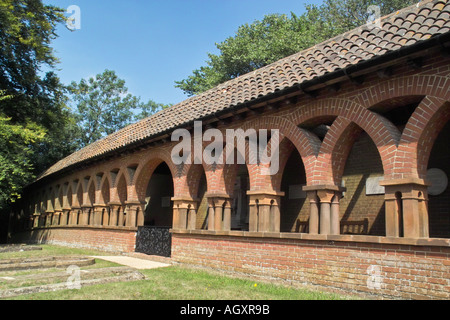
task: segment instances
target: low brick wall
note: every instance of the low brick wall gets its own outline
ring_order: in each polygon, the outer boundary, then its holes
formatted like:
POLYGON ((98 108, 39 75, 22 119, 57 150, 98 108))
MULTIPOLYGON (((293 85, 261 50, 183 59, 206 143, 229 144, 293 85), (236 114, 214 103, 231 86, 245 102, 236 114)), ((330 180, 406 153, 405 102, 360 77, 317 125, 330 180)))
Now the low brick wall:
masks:
MULTIPOLYGON (((261 235, 247 236, 243 232, 241 236, 200 233, 192 232, 188 234, 173 232, 172 243, 172 259, 178 262, 270 278, 292 281, 302 284, 311 285, 347 291, 384 296, 390 298, 417 299, 450 299, 450 250, 448 239, 422 241, 431 245, 412 245, 407 242, 417 243, 417 240, 397 239, 407 244, 394 244, 395 240, 388 240, 383 237, 369 237, 375 242, 388 242, 386 243, 374 243, 364 242, 365 237, 354 237, 354 241, 336 241, 340 236, 329 237, 324 240, 313 240, 316 237, 303 235, 296 239, 283 238, 278 234, 280 238, 262 237, 261 235)), ((349 239, 343 235, 341 239, 349 239)))
POLYGON ((37 228, 30 231, 26 231, 21 233, 15 234, 11 242, 16 243, 40 243, 51 244, 74 247, 114 252, 134 252, 135 248, 136 236, 137 228, 129 228, 125 227, 119 228, 91 227, 87 226, 83 227, 73 227, 67 226, 65 227, 37 228))

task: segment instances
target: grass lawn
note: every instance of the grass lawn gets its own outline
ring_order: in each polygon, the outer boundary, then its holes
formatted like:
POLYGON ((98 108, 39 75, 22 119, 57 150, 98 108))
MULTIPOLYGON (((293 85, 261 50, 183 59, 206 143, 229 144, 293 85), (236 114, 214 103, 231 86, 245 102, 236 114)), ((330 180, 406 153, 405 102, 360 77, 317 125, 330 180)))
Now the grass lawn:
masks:
MULTIPOLYGON (((76 289, 25 295, 7 299, 42 300, 329 300, 358 299, 354 297, 291 287, 260 281, 239 278, 223 275, 218 272, 208 271, 201 269, 190 268, 178 265, 154 269, 139 271, 146 276, 146 280, 116 283, 109 283, 90 286, 85 286, 80 289, 76 289)), ((0 259, 24 257, 68 255, 106 255, 105 253, 91 250, 76 249, 47 245, 43 245, 41 251, 29 251, 10 253, 0 253, 0 259)), ((118 266, 112 263, 97 259, 95 265, 90 267, 105 267, 118 266)), ((1 272, 0 277, 11 276, 11 270, 7 273, 1 272)))

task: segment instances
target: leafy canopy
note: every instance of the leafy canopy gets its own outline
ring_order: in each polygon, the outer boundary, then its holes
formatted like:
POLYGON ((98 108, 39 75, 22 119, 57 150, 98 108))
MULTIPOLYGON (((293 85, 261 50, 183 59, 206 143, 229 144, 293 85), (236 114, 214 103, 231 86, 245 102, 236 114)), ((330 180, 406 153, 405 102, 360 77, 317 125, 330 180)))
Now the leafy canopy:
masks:
POLYGON ((107 135, 114 133, 125 126, 150 115, 169 106, 150 101, 146 103, 141 102, 139 98, 129 93, 124 80, 119 78, 113 70, 105 70, 104 72, 88 79, 89 80, 82 79, 78 83, 72 82, 68 89, 76 106, 73 112, 79 127, 79 139, 78 146, 83 147, 107 135))
POLYGON ((56 36, 55 30, 57 25, 65 20, 62 9, 49 5, 45 5, 39 0, 0 0, 0 189, 0 209, 4 207, 7 202, 14 200, 21 188, 33 178, 41 165, 46 166, 54 160, 50 155, 45 158, 40 156, 44 146, 48 150, 55 150, 61 145, 60 139, 53 141, 47 138, 47 132, 55 133, 64 130, 67 121, 63 90, 58 78, 52 70, 58 61, 54 55, 51 46, 51 42, 56 36), (49 68, 49 72, 43 75, 42 68, 49 68))
POLYGON ((206 65, 195 70, 185 79, 175 82, 177 87, 190 96, 201 93, 226 81, 255 70, 295 53, 311 47, 326 40, 367 23, 372 16, 373 12, 367 9, 372 5, 379 6, 381 17, 416 2, 411 0, 325 0, 321 6, 307 5, 305 14, 299 15, 291 13, 290 18, 286 15, 274 14, 266 15, 261 21, 257 20, 251 24, 245 24, 239 27, 235 36, 231 37, 220 43, 216 44, 219 54, 208 54, 206 65))

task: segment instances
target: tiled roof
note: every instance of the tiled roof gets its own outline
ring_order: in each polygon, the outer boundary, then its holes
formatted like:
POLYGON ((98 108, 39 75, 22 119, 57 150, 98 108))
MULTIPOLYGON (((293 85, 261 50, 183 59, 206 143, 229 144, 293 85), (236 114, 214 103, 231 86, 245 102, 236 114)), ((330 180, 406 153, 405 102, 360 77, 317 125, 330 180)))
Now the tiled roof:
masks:
POLYGON ((346 68, 372 59, 431 38, 437 35, 450 32, 450 0, 436 0, 434 1, 423 1, 418 4, 404 9, 382 18, 381 23, 382 28, 369 28, 365 26, 360 27, 269 65, 224 83, 197 96, 192 97, 186 100, 116 132, 68 156, 51 167, 41 175, 39 179, 90 159, 102 156, 131 144, 157 136, 164 132, 243 103, 249 102, 280 90, 286 89, 346 68))

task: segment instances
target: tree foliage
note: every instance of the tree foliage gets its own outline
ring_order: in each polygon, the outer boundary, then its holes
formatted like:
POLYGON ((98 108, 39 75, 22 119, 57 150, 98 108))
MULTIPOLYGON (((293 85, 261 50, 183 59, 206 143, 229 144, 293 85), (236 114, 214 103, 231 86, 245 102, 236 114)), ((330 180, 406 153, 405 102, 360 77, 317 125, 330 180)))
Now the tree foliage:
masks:
POLYGON ((49 133, 63 132, 66 126, 68 111, 65 107, 64 90, 57 76, 52 70, 58 61, 51 47, 51 42, 56 36, 55 30, 57 25, 65 20, 62 9, 49 5, 45 5, 39 0, 0 0, 0 184, 1 188, 0 201, 0 210, 9 201, 13 200, 19 193, 21 187, 30 182, 39 170, 53 162, 57 156, 53 157, 46 152, 41 154, 42 149, 51 150, 57 150, 62 144, 60 138, 51 141, 49 133), (43 74, 43 68, 49 68, 49 72, 43 74))
POLYGON ((0 103, 0 113, 10 117, 13 122, 23 123, 31 121, 48 126, 54 123, 47 118, 49 114, 58 112, 59 105, 51 103, 55 91, 58 87, 58 80, 53 71, 41 77, 41 69, 45 67, 54 67, 58 60, 54 55, 50 43, 56 36, 55 31, 57 24, 64 21, 63 10, 52 6, 47 6, 38 0, 0 0, 0 89, 12 98, 0 103))
POLYGON ((307 5, 305 14, 299 15, 291 13, 290 17, 286 15, 274 14, 266 15, 262 20, 240 26, 235 35, 216 45, 219 54, 208 54, 206 65, 194 70, 192 74, 185 79, 175 82, 176 86, 190 96, 201 93, 226 81, 255 70, 290 55, 300 51, 357 27, 367 23, 373 12, 367 9, 372 5, 379 6, 381 15, 385 15, 416 2, 411 0, 325 0, 321 6, 307 5))
POLYGON ((0 117, 0 161, 1 165, 0 170, 0 203, 5 203, 9 200, 13 200, 18 197, 22 187, 33 177, 33 166, 31 154, 33 153, 30 145, 43 140, 45 135, 45 130, 41 127, 35 124, 31 123, 25 126, 12 124, 10 118, 0 117))
POLYGON ((68 89, 71 95, 73 101, 76 106, 73 111, 79 127, 79 139, 78 146, 83 147, 126 126, 127 125, 152 114, 168 106, 151 101, 145 103, 141 102, 139 98, 129 93, 124 80, 119 78, 114 71, 106 70, 104 72, 88 79, 89 80, 82 79, 78 83, 72 82, 68 89))

